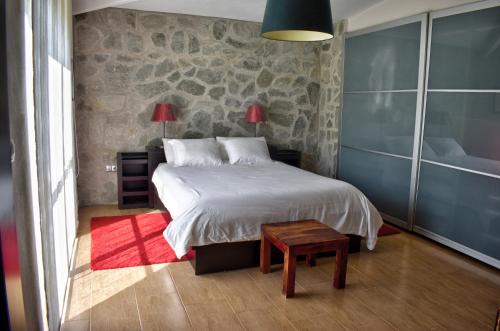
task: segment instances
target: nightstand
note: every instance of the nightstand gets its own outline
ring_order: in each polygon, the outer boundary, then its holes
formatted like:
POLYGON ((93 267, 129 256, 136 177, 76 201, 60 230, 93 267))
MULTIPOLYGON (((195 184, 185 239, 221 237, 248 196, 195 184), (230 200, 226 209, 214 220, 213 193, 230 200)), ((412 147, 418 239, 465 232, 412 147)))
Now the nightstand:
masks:
POLYGON ((117 154, 117 168, 118 200, 118 206, 121 209, 136 208, 147 208, 149 205, 148 169, 148 155, 144 152, 121 152, 117 154))
POLYGON ((282 162, 289 165, 300 168, 301 166, 301 153, 300 151, 284 149, 283 150, 272 148, 270 148, 270 155, 273 160, 282 162))
POLYGON ((162 163, 166 162, 164 150, 156 147, 148 147, 146 152, 121 152, 117 154, 117 164, 118 206, 120 209, 141 208, 165 209, 159 198, 153 183, 152 182, 152 176, 158 165, 162 163))

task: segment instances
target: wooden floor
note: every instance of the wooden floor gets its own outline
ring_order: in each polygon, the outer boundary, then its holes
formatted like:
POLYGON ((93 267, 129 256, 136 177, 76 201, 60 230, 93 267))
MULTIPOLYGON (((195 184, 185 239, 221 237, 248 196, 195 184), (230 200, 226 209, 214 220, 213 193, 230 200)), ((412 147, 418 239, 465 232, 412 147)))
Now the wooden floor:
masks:
POLYGON ((375 250, 370 252, 363 248, 361 253, 349 256, 346 289, 338 290, 332 288, 333 258, 319 258, 317 267, 309 268, 300 262, 297 267, 296 298, 286 300, 281 294, 281 268, 275 267, 272 273, 263 276, 257 268, 195 277, 189 262, 185 262, 90 272, 90 256, 89 219, 96 216, 140 213, 146 210, 119 211, 114 205, 81 209, 79 215, 80 222, 77 245, 64 314, 62 330, 217 330, 392 330, 492 330, 497 308, 500 304, 500 272, 425 239, 407 233, 380 238, 375 250))

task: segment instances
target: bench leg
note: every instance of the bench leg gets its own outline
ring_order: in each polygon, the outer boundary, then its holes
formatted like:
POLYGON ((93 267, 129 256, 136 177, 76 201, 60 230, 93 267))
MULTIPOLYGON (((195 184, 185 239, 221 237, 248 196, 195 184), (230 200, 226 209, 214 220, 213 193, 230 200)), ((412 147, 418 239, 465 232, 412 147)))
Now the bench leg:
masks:
POLYGON ((296 261, 295 251, 289 249, 284 254, 284 261, 283 284, 283 288, 282 292, 285 294, 286 298, 294 297, 295 285, 296 261))
POLYGON ((261 272, 265 274, 270 272, 270 266, 271 250, 271 246, 270 241, 265 238, 264 234, 262 234, 261 237, 260 261, 260 268, 261 272))
POLYGON ((343 289, 345 286, 347 268, 348 250, 348 246, 344 247, 336 250, 336 264, 334 278, 334 282, 333 284, 335 288, 339 289, 343 289))
POLYGON ((312 267, 316 265, 316 259, 315 254, 307 254, 306 259, 306 264, 311 267, 312 267))

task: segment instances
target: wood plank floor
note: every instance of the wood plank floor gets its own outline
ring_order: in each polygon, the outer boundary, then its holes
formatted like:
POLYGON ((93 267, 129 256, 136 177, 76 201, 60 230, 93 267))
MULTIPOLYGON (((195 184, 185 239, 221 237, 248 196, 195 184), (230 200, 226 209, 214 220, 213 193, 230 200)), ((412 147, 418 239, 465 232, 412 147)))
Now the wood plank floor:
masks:
POLYGON ((281 294, 281 269, 276 265, 271 274, 263 275, 255 268, 195 277, 189 262, 172 263, 92 272, 90 268, 90 218, 96 216, 141 213, 151 210, 119 210, 114 206, 100 206, 79 209, 80 222, 75 255, 64 313, 62 330, 204 330, 491 330, 500 301, 500 271, 496 270, 425 239, 408 233, 380 238, 375 250, 370 252, 363 248, 361 253, 349 256, 346 289, 340 290, 332 289, 333 258, 320 258, 316 267, 310 268, 298 262, 297 273, 296 298, 286 300, 281 294))

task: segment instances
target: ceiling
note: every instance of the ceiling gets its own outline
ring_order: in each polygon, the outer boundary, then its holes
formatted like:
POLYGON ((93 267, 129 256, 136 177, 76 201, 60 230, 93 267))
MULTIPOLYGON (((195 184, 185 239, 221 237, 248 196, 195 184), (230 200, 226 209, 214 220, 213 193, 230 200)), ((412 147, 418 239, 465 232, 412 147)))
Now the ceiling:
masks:
MULTIPOLYGON (((249 21, 261 22, 264 14, 266 0, 73 0, 73 13, 77 14, 109 7, 116 7, 148 11, 163 12, 227 18, 249 21)), ((331 0, 332 12, 334 21, 345 19, 358 14, 384 1, 382 0, 331 0)))

